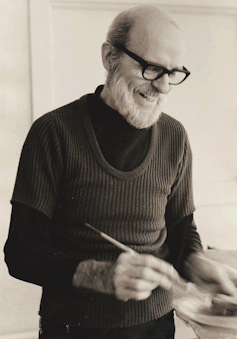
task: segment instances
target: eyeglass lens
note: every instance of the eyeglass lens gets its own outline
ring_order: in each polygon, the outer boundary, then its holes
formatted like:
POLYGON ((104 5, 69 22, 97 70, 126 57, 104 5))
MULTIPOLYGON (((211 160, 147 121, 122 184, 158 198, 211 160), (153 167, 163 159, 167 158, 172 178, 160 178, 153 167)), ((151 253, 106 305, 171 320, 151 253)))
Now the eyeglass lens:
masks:
MULTIPOLYGON (((145 70, 143 74, 144 78, 148 80, 154 80, 158 78, 164 74, 164 69, 157 66, 149 65, 145 70)), ((177 84, 183 81, 183 80, 186 76, 186 73, 177 71, 175 71, 170 74, 169 75, 169 82, 172 84, 177 84)))

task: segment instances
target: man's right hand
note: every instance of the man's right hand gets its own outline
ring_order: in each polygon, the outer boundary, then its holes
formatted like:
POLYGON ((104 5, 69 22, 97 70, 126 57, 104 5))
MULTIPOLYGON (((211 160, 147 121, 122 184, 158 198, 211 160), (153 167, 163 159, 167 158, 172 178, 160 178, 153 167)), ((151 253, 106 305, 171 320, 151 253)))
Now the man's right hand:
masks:
POLYGON ((73 278, 73 285, 76 287, 82 287, 91 289, 108 294, 115 294, 118 299, 121 300, 126 301, 130 299, 140 300, 147 299, 151 294, 153 290, 159 286, 164 289, 169 290, 171 289, 174 282, 178 282, 180 278, 176 270, 168 263, 151 255, 139 254, 132 251, 120 254, 116 262, 115 263, 103 262, 99 262, 92 260, 83 261, 78 266, 73 278))
POLYGON ((118 299, 125 301, 131 299, 140 300, 147 299, 151 294, 153 290, 159 286, 166 290, 170 290, 172 287, 174 282, 178 282, 180 279, 178 272, 168 263, 151 255, 139 254, 135 252, 122 253, 118 258, 116 262, 114 279, 115 293, 118 299))

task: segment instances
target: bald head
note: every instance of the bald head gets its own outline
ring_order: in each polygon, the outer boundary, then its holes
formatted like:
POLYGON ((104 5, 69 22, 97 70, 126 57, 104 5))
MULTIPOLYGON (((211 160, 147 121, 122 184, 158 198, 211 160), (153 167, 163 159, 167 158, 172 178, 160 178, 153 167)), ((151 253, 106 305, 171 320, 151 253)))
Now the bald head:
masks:
POLYGON ((146 30, 147 28, 154 29, 159 23, 163 25, 172 25, 178 29, 178 25, 170 13, 156 6, 148 5, 143 6, 139 6, 133 7, 129 9, 118 14, 113 21, 110 27, 107 37, 107 41, 115 43, 115 39, 117 45, 125 45, 127 41, 128 43, 130 31, 134 26, 140 26, 141 28, 146 30))
POLYGON ((175 26, 177 28, 179 28, 178 25, 172 15, 167 11, 157 6, 151 5, 142 5, 144 6, 139 6, 133 7, 121 13, 132 15, 134 19, 134 23, 138 24, 141 23, 149 25, 153 25, 154 23, 161 22, 175 26))
MULTIPOLYGON (((174 39, 180 44, 180 49, 184 51, 184 43, 181 32, 178 25, 172 15, 165 10, 153 5, 145 5, 143 6, 136 6, 122 12, 117 15, 111 25, 107 37, 107 41, 114 46, 132 46, 132 48, 142 46, 144 50, 150 46, 157 43, 157 41, 164 43, 165 36, 169 35, 173 35, 174 39)), ((122 55, 121 51, 115 50, 111 53, 111 58, 118 59, 122 55)))

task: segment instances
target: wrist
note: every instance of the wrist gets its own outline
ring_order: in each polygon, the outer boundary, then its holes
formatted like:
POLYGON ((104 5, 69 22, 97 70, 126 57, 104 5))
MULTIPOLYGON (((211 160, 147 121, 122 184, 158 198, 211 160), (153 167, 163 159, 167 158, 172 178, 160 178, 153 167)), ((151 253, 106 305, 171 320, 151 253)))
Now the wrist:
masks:
POLYGON ((109 294, 113 294, 115 289, 113 281, 114 273, 114 264, 110 262, 90 260, 86 260, 81 262, 77 267, 76 271, 73 276, 73 286, 77 288, 84 288, 93 290, 99 292, 109 294))

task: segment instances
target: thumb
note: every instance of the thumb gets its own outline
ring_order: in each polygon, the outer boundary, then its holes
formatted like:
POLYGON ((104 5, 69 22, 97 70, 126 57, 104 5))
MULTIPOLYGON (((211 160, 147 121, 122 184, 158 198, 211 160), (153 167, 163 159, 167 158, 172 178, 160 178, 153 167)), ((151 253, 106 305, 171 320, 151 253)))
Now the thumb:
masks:
POLYGON ((219 281, 220 287, 222 291, 221 292, 228 295, 235 295, 237 290, 235 285, 231 280, 228 275, 226 271, 225 274, 224 274, 219 277, 219 281))

